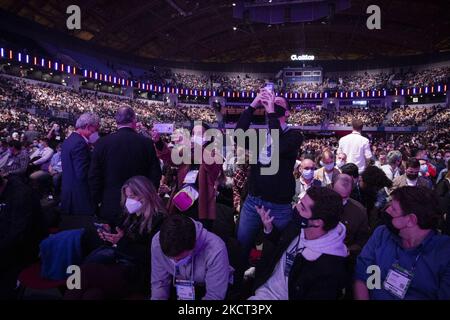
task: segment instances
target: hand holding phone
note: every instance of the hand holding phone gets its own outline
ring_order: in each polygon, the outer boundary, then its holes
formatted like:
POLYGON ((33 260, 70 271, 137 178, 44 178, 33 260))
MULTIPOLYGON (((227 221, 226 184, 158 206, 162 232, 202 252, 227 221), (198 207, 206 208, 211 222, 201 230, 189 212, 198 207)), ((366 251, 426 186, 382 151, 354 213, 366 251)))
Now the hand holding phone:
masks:
POLYGON ((94 225, 99 233, 104 232, 110 232, 111 230, 110 226, 108 224, 94 223, 94 225))

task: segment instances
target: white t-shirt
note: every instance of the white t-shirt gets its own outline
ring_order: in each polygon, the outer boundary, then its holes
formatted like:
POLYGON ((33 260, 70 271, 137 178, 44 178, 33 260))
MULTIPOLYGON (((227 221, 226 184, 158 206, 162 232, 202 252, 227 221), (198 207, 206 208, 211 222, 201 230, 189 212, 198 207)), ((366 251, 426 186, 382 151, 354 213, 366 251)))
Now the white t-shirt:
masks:
POLYGON ((345 153, 347 156, 347 163, 353 163, 359 168, 359 173, 363 172, 366 166, 366 159, 372 158, 372 153, 370 147, 369 140, 361 135, 359 132, 354 131, 351 133, 344 137, 339 140, 339 147, 337 153, 345 153))

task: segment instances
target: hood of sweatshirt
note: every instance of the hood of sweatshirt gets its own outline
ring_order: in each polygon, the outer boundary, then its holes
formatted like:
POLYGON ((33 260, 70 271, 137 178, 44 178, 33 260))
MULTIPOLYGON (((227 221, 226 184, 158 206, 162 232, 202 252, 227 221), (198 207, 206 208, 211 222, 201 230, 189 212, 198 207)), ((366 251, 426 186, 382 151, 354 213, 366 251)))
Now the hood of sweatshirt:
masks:
POLYGON ((343 223, 339 223, 335 228, 329 231, 324 235, 318 239, 310 240, 305 239, 304 230, 301 230, 299 248, 303 248, 301 252, 305 259, 312 261, 316 260, 323 254, 333 255, 335 256, 344 257, 348 256, 348 250, 344 242, 346 234, 346 228, 343 223))

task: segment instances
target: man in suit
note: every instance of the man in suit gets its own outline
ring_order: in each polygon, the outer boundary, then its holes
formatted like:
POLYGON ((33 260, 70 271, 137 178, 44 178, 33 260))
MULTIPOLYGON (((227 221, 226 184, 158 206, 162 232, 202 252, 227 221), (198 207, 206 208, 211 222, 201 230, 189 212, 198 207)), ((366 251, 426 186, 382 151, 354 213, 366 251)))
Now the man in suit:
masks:
POLYGON ((433 186, 430 180, 422 176, 419 176, 420 168, 420 163, 418 159, 414 158, 410 158, 406 163, 406 167, 405 174, 401 175, 394 179, 392 189, 394 190, 401 187, 406 186, 420 186, 432 189, 433 186))
POLYGON ((99 217, 110 223, 116 223, 122 212, 120 204, 121 196, 121 188, 125 181, 134 176, 140 175, 148 177, 153 183, 156 189, 158 189, 161 176, 161 172, 160 163, 157 157, 152 141, 135 131, 137 122, 135 113, 131 107, 125 106, 121 106, 116 113, 116 121, 118 130, 114 133, 102 138, 96 143, 93 154, 89 174, 89 185, 94 201, 96 205, 100 204, 100 210, 99 217))
POLYGON ((355 260, 369 238, 369 229, 368 218, 366 210, 360 202, 350 198, 350 196, 352 191, 353 181, 352 177, 347 174, 338 174, 333 180, 333 189, 341 196, 344 207, 343 213, 341 217, 341 221, 346 227, 346 237, 344 241, 348 248, 351 257, 355 260))
POLYGON ((315 171, 314 179, 321 181, 323 187, 331 186, 333 180, 336 176, 340 174, 340 172, 335 166, 335 159, 334 155, 332 151, 327 149, 322 152, 320 164, 321 168, 315 171))
POLYGON ((89 191, 88 178, 88 173, 91 157, 89 146, 89 137, 93 134, 98 131, 100 121, 97 115, 90 113, 84 113, 78 119, 76 123, 76 129, 64 142, 62 146, 61 157, 63 172, 62 180, 61 203, 61 208, 63 213, 71 215, 79 215, 92 216, 95 212, 91 196, 89 191))

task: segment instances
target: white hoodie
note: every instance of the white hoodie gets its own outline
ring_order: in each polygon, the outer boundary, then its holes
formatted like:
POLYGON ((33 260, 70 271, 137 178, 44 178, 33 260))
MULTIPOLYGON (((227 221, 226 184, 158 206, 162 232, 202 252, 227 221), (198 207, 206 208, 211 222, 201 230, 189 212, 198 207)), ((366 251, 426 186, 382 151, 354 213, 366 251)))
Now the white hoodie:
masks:
POLYGON ((288 291, 288 277, 285 276, 284 269, 286 262, 286 252, 292 251, 300 238, 298 249, 305 248, 300 252, 307 261, 315 261, 323 254, 345 257, 348 255, 348 250, 344 243, 344 241, 346 234, 346 228, 341 222, 336 227, 318 239, 310 240, 305 239, 304 232, 302 228, 299 237, 295 237, 277 264, 271 277, 260 287, 256 290, 255 295, 249 298, 249 300, 288 300, 289 296, 288 291))

